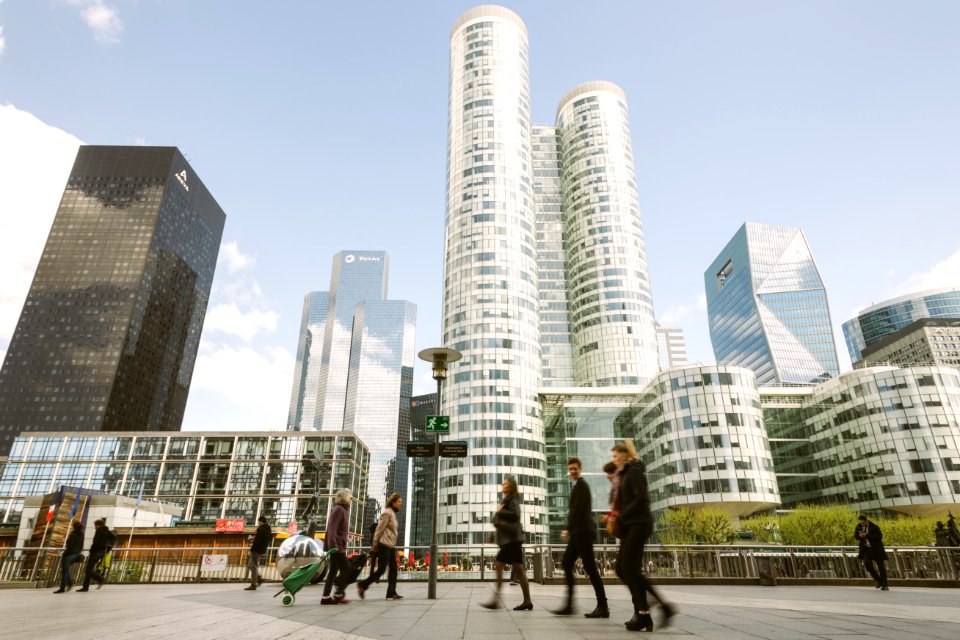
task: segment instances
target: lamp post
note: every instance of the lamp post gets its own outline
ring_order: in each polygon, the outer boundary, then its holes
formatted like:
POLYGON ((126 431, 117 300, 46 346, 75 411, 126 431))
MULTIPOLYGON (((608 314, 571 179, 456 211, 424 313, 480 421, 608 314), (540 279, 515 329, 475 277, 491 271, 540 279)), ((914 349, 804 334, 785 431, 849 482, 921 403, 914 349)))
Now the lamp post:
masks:
MULTIPOLYGON (((436 599, 438 553, 437 555, 437 519, 439 495, 439 433, 434 433, 434 470, 433 479, 434 493, 432 501, 432 526, 430 550, 430 561, 428 575, 428 599, 436 599)), ((448 363, 459 361, 463 355, 458 351, 441 347, 425 349, 419 352, 418 356, 421 360, 432 363, 432 377, 437 383, 437 391, 436 410, 439 414, 441 407, 442 384, 446 377, 448 363)))

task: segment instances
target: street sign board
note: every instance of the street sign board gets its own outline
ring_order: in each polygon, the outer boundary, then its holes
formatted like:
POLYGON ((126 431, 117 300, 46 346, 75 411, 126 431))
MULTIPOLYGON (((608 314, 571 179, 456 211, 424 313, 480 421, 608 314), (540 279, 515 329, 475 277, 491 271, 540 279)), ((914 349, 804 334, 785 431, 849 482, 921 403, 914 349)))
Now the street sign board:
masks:
POLYGON ((434 442, 406 442, 406 452, 408 457, 434 457, 436 449, 434 442))
POLYGON ((427 416, 426 423, 426 432, 430 433, 449 434, 449 416, 427 416))
POLYGON ((452 457, 454 458, 467 457, 468 451, 467 441, 445 441, 447 442, 440 442, 439 451, 441 457, 452 457))

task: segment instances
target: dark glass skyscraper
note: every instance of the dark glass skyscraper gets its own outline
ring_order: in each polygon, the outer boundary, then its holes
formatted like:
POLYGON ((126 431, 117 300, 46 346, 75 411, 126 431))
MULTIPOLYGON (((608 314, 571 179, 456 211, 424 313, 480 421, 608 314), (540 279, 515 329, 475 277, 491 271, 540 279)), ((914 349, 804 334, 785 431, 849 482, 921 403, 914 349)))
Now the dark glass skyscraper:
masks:
POLYGON ((840 375, 825 288, 802 229, 751 223, 745 223, 704 273, 712 347, 718 363, 745 366, 755 371, 758 384, 789 383, 811 383, 840 375))
POLYGON ((175 147, 139 147, 85 146, 80 148, 0 374, 0 455, 6 455, 15 436, 22 431, 141 431, 180 430, 226 215, 175 147))

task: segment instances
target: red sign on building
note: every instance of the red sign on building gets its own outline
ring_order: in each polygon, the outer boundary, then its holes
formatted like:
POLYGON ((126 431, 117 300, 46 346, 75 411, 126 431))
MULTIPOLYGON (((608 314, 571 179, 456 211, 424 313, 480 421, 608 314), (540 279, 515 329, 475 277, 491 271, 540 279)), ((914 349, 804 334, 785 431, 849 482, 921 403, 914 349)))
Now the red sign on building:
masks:
POLYGON ((217 519, 215 526, 215 532, 237 532, 242 533, 245 528, 245 520, 241 519, 227 520, 229 519, 217 519))

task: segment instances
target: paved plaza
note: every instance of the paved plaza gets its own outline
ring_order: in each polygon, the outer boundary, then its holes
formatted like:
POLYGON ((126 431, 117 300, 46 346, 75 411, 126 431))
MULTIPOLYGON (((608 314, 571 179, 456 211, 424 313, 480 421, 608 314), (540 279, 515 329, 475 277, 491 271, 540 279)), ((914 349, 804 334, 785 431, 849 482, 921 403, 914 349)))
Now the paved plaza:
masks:
MULTIPOLYGON (((549 613, 560 605, 564 587, 531 585, 534 610, 516 613, 509 608, 490 611, 479 606, 492 595, 490 583, 440 583, 437 600, 428 600, 426 583, 401 583, 399 591, 406 597, 398 602, 384 601, 385 583, 372 586, 365 601, 356 597, 356 587, 349 588, 350 605, 319 606, 321 587, 306 587, 292 607, 281 607, 277 585, 265 584, 257 592, 243 592, 244 585, 112 585, 85 593, 52 594, 52 590, 0 589, 0 616, 3 638, 56 639, 208 639, 363 640, 558 640, 562 638, 593 640, 635 637, 621 624, 631 616, 627 590, 621 586, 607 587, 612 614, 609 620, 587 620, 581 614, 594 606, 589 586, 578 586, 579 610, 576 616, 560 617, 549 613)), ((953 589, 893 588, 888 593, 865 587, 670 586, 661 590, 681 611, 670 628, 653 630, 659 636, 696 639, 764 638, 773 640, 941 638, 955 640, 960 634, 960 591, 953 589)), ((505 601, 511 607, 521 601, 519 586, 504 586, 505 601)))

